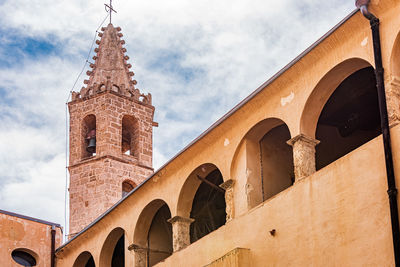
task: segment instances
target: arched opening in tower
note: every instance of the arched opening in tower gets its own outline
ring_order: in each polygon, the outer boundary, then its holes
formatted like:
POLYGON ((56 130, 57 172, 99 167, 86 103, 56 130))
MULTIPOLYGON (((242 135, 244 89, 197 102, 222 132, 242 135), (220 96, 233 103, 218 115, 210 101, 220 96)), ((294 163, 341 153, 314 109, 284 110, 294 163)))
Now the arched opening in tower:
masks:
POLYGON ((125 245, 124 235, 122 235, 117 242, 114 248, 111 263, 111 267, 124 267, 125 265, 125 254, 124 243, 125 245))
POLYGON ((122 187, 122 197, 124 197, 131 191, 136 187, 136 184, 133 182, 129 180, 125 180, 124 182, 123 180, 122 187))
POLYGON ((222 173, 217 169, 215 169, 204 178, 210 183, 202 182, 198 188, 194 197, 190 214, 190 218, 194 219, 194 221, 190 226, 190 240, 192 243, 222 226, 226 223, 226 206, 224 193, 209 184, 211 183, 217 186, 223 183, 222 173))
POLYGON ((139 133, 139 129, 137 120, 132 116, 128 115, 127 115, 123 117, 122 122, 122 138, 121 147, 122 153, 127 154, 125 155, 137 156, 138 145, 139 133))
POLYGON ((317 126, 316 133, 316 139, 321 142, 316 148, 316 166, 317 170, 322 168, 352 151, 381 134, 379 109, 375 75, 373 67, 367 67, 355 72, 345 79, 335 90, 326 103, 320 115, 317 126))
POLYGON ((290 138, 290 133, 286 124, 283 124, 268 131, 259 142, 260 163, 262 196, 262 200, 264 201, 268 199, 289 187, 294 183, 293 149, 286 143, 290 138))
POLYGON ((91 114, 85 117, 82 122, 81 143, 82 159, 93 156, 96 154, 96 119, 95 115, 91 114))
POLYGON ((167 220, 171 218, 171 214, 167 204, 162 205, 154 216, 149 229, 147 241, 147 246, 148 250, 147 257, 148 266, 152 266, 158 263, 171 255, 173 250, 172 243, 172 225, 167 220))

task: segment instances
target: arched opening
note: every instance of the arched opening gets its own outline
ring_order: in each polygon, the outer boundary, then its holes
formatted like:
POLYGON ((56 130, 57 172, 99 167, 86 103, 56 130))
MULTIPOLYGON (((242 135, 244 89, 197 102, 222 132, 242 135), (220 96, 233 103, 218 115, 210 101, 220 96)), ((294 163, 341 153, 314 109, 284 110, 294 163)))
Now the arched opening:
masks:
POLYGON ((139 217, 135 231, 133 248, 135 252, 135 266, 144 267, 152 266, 162 261, 171 255, 173 251, 172 234, 172 225, 168 221, 171 217, 170 209, 164 201, 158 199, 151 202, 144 208, 139 217))
POLYGON ((86 251, 84 252, 83 252, 78 256, 73 265, 73 267, 95 267, 95 264, 94 259, 90 252, 86 251))
POLYGON ((320 169, 324 167, 362 145, 381 134, 379 110, 376 83, 374 71, 373 67, 367 67, 356 71, 341 82, 326 102, 319 117, 316 132, 316 139, 321 142, 316 148, 316 170, 320 169))
POLYGON ((136 184, 133 182, 129 180, 125 180, 124 182, 123 180, 122 187, 122 197, 124 197, 131 191, 136 187, 136 184))
POLYGON ((100 267, 125 267, 125 231, 121 228, 115 228, 108 236, 105 241, 101 250, 100 257, 100 267))
POLYGON ((132 116, 128 115, 125 115, 122 120, 122 140, 121 147, 122 153, 133 156, 137 156, 138 152, 139 130, 138 123, 136 119, 132 116))
POLYGON ((82 157, 83 159, 89 157, 94 156, 96 153, 96 119, 95 115, 91 114, 85 117, 82 122, 81 135, 81 145, 82 157))
POLYGON ((275 195, 289 187, 294 183, 293 149, 287 143, 291 136, 288 128, 286 124, 283 124, 268 131, 259 142, 260 148, 261 179, 262 183, 262 189, 263 201, 275 195))
POLYGON ((315 87, 307 100, 301 116, 300 125, 300 132, 310 138, 315 138, 317 124, 321 113, 324 106, 337 87, 352 73, 367 67, 371 67, 370 63, 365 60, 358 58, 350 58, 338 64, 328 71, 321 79, 315 87))
POLYGON ((38 265, 37 264, 37 254, 30 250, 20 248, 22 249, 16 249, 12 251, 11 255, 14 261, 19 265, 29 267, 38 265))
POLYGON ((237 148, 232 164, 232 176, 237 176, 246 177, 245 186, 246 190, 245 192, 247 200, 247 208, 252 208, 291 186, 294 181, 294 172, 292 147, 286 143, 292 138, 288 127, 282 120, 275 118, 269 118, 259 122, 248 131, 237 148))
POLYGON ((195 219, 190 225, 190 242, 193 242, 224 225, 226 221, 226 207, 224 191, 223 189, 219 187, 224 181, 221 173, 215 164, 205 163, 196 168, 187 178, 181 190, 179 197, 177 209, 177 215, 181 217, 195 219))
POLYGON ((222 173, 218 169, 214 169, 204 178, 197 174, 199 178, 205 179, 208 183, 204 181, 199 186, 193 199, 192 208, 190 214, 190 218, 194 219, 194 221, 190 226, 190 242, 192 243, 222 226, 226 223, 226 206, 224 192, 215 188, 223 183, 222 173), (210 183, 214 184, 215 187, 211 186, 210 183))
POLYGON ((147 244, 148 250, 148 266, 152 266, 163 260, 171 255, 173 250, 172 245, 172 225, 168 221, 171 217, 170 211, 167 205, 165 203, 157 212, 153 218, 148 234, 147 244))

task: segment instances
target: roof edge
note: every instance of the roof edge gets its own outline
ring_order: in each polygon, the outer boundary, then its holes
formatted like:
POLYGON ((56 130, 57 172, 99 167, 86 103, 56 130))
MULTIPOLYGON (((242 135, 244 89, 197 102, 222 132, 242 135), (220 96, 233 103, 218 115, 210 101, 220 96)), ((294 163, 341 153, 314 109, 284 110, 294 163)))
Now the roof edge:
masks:
POLYGON ((62 230, 63 228, 60 224, 47 221, 36 218, 31 217, 23 215, 8 211, 0 209, 0 213, 3 214, 15 217, 32 221, 39 223, 48 225, 58 227, 62 230))

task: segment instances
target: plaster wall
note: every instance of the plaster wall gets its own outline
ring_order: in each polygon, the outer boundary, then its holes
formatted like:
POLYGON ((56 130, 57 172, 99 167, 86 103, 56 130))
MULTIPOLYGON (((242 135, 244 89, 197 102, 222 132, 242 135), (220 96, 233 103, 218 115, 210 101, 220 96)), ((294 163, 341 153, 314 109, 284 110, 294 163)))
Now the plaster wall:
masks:
MULTIPOLYGON (((386 180, 381 135, 317 172, 229 222, 225 225, 182 250, 175 253, 158 266, 185 266, 189 259, 191 266, 201 266, 209 264, 237 247, 250 249, 250 255, 253 266, 346 266, 351 262, 351 266, 394 266, 391 238, 389 209, 386 191, 386 180), (273 229, 277 230, 274 237, 268 232, 273 229)), ((126 247, 133 242, 133 233, 138 212, 134 200, 125 202, 77 239, 82 242, 73 242, 57 254, 59 266, 72 266, 74 260, 81 251, 89 250, 97 263, 99 259, 99 245, 103 244, 109 232, 117 225, 123 226, 126 231, 126 247), (121 216, 122 212, 130 216, 121 216)), ((393 144, 400 146, 400 127, 395 127, 392 131, 393 144)), ((133 266, 135 253, 126 249, 126 266, 133 266)), ((400 171, 400 149, 394 150, 396 172, 400 171)), ((137 203, 141 206, 139 193, 137 203)), ((400 185, 400 178, 396 182, 400 185)))
MULTIPOLYGON (((11 254, 14 249, 24 249, 34 253, 32 253, 36 260, 39 267, 50 267, 51 251, 51 227, 53 226, 1 213, 0 214, 0 266, 7 267, 17 266, 17 263, 12 258, 11 254)), ((60 228, 56 226, 56 241, 55 246, 56 248, 62 244, 62 232, 60 228)))

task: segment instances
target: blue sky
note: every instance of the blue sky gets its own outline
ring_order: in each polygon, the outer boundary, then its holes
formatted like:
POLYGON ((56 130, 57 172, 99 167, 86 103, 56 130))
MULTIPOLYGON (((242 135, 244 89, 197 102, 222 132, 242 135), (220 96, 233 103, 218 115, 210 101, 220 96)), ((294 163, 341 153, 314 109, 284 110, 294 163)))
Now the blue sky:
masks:
MULTIPOLYGON (((128 55, 140 90, 151 93, 156 110, 155 119, 160 125, 154 131, 154 168, 159 167, 224 114, 351 12, 355 8, 352 0, 321 1, 317 0, 247 1, 208 1, 159 0, 141 1, 115 0, 113 4, 118 13, 113 16, 113 25, 122 27, 128 55)), ((0 5, 0 93, 0 208, 64 224, 65 156, 65 103, 70 90, 84 63, 96 29, 106 15, 102 1, 88 0, 55 1, 45 0, 3 0, 0 5)), ((86 69, 74 90, 81 89, 86 69)))

